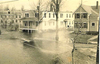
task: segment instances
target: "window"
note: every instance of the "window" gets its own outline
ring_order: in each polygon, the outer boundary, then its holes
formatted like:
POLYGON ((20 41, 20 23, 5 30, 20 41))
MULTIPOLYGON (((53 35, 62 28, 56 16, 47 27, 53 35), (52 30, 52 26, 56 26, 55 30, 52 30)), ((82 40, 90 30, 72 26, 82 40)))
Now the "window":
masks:
POLYGON ((44 18, 46 18, 46 13, 44 13, 44 18))
POLYGON ((92 23, 92 26, 95 26, 95 23, 92 23))
POLYGON ((76 13, 75 16, 75 18, 80 18, 80 14, 78 13, 76 13))
MULTIPOLYGON (((29 22, 29 26, 31 26, 31 22, 29 22)), ((33 23, 33 25, 34 25, 34 24, 33 23)))
POLYGON ((49 12, 49 18, 51 18, 51 14, 49 12))
POLYGON ((87 23, 84 23, 84 27, 82 28, 87 28, 87 23))
POLYGON ((53 18, 55 18, 55 13, 53 13, 53 18))
POLYGON ((29 13, 25 13, 25 17, 29 17, 29 13))
POLYGON ((17 19, 16 22, 17 24, 17 19))
POLYGON ((19 18, 21 18, 21 15, 19 15, 19 18))
POLYGON ((69 18, 71 18, 71 14, 69 14, 69 18))
POLYGON ((60 18, 63 18, 63 14, 60 14, 60 18))
POLYGON ((27 23, 25 23, 25 26, 27 26, 27 23))
POLYGON ((17 19, 17 14, 16 17, 17 19))
POLYGON ((38 13, 35 13, 35 17, 38 17, 38 13))
POLYGON ((10 14, 10 11, 8 11, 8 14, 10 14))
POLYGON ((7 23, 7 21, 4 22, 7 23))
POLYGON ((83 13, 82 16, 82 18, 87 18, 87 13, 83 13))
POLYGON ((27 26, 27 22, 25 20, 24 23, 25 21, 25 26, 27 26))
POLYGON ((74 25, 75 28, 78 28, 78 24, 77 21, 74 25))
POLYGON ((68 14, 66 14, 66 18, 68 18, 68 14))

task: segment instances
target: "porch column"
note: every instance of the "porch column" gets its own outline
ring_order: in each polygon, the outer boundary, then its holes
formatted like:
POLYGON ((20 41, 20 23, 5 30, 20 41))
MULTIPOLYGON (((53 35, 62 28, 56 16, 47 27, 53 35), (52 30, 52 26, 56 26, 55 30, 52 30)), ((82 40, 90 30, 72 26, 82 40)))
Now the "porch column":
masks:
POLYGON ((28 22, 28 35, 29 33, 29 20, 28 22))
POLYGON ((20 30, 20 26, 21 22, 19 20, 19 32, 20 30))
POLYGON ((73 25, 72 24, 73 27, 73 31, 74 29, 74 20, 72 21, 73 25))
POLYGON ((87 31, 90 31, 90 15, 88 15, 88 25, 87 23, 88 26, 87 31))

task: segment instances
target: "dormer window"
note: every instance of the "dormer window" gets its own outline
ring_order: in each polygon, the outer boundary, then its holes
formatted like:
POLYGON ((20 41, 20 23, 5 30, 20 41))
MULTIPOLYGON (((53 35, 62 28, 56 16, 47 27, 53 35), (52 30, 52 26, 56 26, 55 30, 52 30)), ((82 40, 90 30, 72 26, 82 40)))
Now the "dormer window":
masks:
POLYGON ((29 17, 29 13, 25 13, 25 17, 29 17))

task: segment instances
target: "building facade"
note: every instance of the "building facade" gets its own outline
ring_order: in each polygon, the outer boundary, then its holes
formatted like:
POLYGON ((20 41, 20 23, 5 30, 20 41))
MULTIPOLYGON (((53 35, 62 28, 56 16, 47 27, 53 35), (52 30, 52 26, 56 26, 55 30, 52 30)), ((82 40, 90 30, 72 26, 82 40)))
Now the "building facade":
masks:
POLYGON ((23 11, 22 16, 23 17, 19 20, 21 21, 19 25, 19 30, 31 32, 34 30, 37 30, 37 24, 38 20, 36 16, 35 18, 35 11, 33 10, 26 10, 28 11, 23 11))
MULTIPOLYGON (((87 32, 91 31, 94 32, 92 31, 98 32, 98 25, 99 19, 98 21, 99 12, 97 12, 95 11, 96 7, 96 5, 94 10, 91 6, 88 6, 81 4, 75 11, 73 14, 74 14, 74 19, 75 17, 74 22, 74 28, 75 30, 78 29, 81 31, 87 31, 87 32)), ((97 10, 98 10, 98 9, 97 8, 97 10)))
POLYGON ((0 11, 0 23, 2 27, 7 29, 14 30, 18 29, 20 20, 19 20, 22 16, 21 11, 14 11, 7 10, 3 11, 0 11))
MULTIPOLYGON (((55 12, 51 12, 47 11, 49 12, 42 12, 42 18, 43 16, 42 21, 40 24, 40 27, 38 27, 42 30, 52 30, 56 29, 56 17, 55 12)), ((59 29, 64 28, 72 28, 73 30, 74 26, 74 20, 73 13, 71 12, 59 12, 58 15, 58 27, 59 29)))

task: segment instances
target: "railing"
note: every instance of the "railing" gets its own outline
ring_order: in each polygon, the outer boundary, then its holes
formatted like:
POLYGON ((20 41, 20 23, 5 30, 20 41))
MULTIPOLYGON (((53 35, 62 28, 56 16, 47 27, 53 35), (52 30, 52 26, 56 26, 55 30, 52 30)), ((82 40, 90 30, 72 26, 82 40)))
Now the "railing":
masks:
POLYGON ((36 26, 20 26, 20 28, 27 28, 32 29, 36 29, 36 26))

